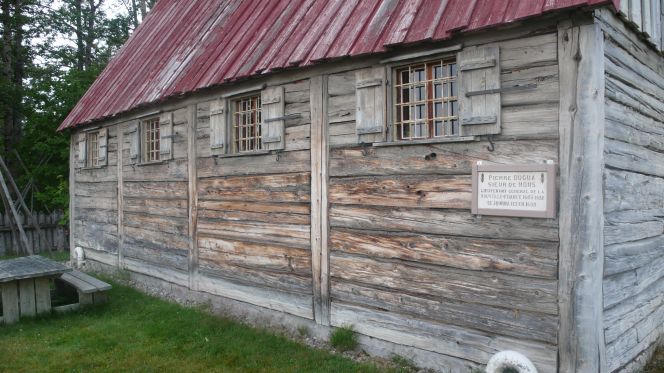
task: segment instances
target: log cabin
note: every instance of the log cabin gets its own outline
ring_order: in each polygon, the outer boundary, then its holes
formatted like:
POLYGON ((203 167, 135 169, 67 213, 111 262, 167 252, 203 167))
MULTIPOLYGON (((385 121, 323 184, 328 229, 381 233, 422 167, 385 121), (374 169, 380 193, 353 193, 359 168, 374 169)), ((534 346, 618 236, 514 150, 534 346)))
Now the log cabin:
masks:
POLYGON ((661 0, 470 0, 262 1, 160 0, 58 129, 71 135, 70 178, 71 252, 82 251, 90 268, 124 270, 134 279, 179 297, 210 301, 217 310, 242 315, 245 319, 289 327, 306 326, 322 336, 334 327, 353 325, 365 350, 376 355, 400 354, 423 366, 462 373, 485 365, 498 351, 515 350, 531 360, 540 372, 627 372, 642 366, 660 340, 664 327, 664 7, 661 0))

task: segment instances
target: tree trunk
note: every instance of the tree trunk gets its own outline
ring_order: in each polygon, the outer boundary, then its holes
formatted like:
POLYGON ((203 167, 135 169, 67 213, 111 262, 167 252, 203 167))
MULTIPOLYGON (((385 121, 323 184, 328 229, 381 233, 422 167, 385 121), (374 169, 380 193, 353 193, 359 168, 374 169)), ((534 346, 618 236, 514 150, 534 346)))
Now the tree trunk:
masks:
POLYGON ((2 69, 1 83, 6 86, 8 93, 2 103, 3 144, 2 151, 8 152, 14 149, 19 140, 22 117, 22 101, 23 81, 25 73, 25 53, 23 44, 24 34, 23 27, 25 21, 23 15, 24 2, 20 0, 2 0, 1 4, 2 16, 2 43, 1 47, 2 69))

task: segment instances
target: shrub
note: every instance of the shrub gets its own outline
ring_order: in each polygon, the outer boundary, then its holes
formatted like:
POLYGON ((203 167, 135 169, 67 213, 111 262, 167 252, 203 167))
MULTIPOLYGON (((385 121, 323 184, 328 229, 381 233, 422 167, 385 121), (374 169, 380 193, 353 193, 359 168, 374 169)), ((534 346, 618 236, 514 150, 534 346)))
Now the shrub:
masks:
POLYGON ((352 326, 343 326, 332 331, 330 338, 330 344, 336 349, 343 352, 344 351, 354 350, 358 346, 357 335, 352 326))

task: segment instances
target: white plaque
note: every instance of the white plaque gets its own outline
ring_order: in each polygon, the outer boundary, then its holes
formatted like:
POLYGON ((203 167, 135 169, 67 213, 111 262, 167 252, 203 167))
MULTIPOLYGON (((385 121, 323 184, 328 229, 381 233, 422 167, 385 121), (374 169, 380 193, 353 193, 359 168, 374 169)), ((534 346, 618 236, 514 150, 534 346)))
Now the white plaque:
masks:
POLYGON ((487 215, 517 216, 550 218, 555 216, 555 168, 554 164, 514 165, 484 165, 480 163, 473 168, 473 198, 472 209, 474 214, 487 215))

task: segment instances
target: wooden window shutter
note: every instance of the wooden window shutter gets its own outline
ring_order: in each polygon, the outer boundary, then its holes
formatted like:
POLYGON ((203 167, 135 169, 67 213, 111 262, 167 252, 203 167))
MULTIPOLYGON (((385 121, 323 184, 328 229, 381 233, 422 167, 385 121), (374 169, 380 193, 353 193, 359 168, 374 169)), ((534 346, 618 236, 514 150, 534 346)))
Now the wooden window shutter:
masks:
POLYGON ((98 133, 98 147, 99 145, 98 161, 100 166, 106 166, 108 163, 108 128, 101 128, 98 133))
POLYGON ((501 95, 499 91, 500 87, 500 56, 498 47, 479 47, 466 49, 458 53, 457 59, 458 67, 458 78, 459 112, 461 127, 462 136, 498 134, 501 129, 501 95))
POLYGON ((159 159, 164 160, 173 159, 173 143, 174 137, 173 128, 172 111, 167 113, 162 113, 159 118, 159 135, 160 139, 159 146, 159 159))
POLYGON ((373 142, 384 141, 385 137, 384 135, 386 126, 386 67, 380 66, 360 70, 356 72, 356 131, 359 142, 364 142, 368 143, 373 142))
POLYGON ((282 86, 265 88, 261 93, 261 138, 263 149, 268 150, 273 150, 284 149, 285 144, 284 133, 284 117, 285 109, 284 90, 282 86))
POLYGON ((87 152, 87 133, 80 133, 78 136, 77 144, 78 143, 77 166, 78 168, 82 168, 86 166, 87 152))
POLYGON ((211 102, 210 105, 210 147, 216 150, 217 153, 225 153, 226 145, 227 118, 226 99, 219 99, 211 102))
POLYGON ((140 132, 139 134, 140 121, 130 125, 127 135, 129 136, 130 148, 130 163, 135 164, 139 162, 140 140, 140 132))

